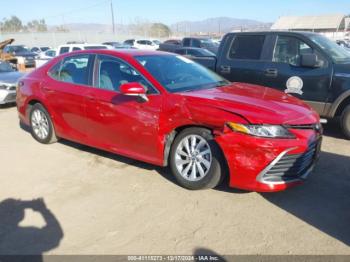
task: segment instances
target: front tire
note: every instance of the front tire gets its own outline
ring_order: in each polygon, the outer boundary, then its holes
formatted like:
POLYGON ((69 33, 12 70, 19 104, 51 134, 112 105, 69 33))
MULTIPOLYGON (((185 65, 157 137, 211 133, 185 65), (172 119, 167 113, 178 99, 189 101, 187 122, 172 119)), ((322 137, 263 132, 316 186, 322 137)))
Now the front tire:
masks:
POLYGON ((341 116, 341 126, 343 133, 344 134, 346 138, 350 140, 350 105, 348 105, 343 111, 342 115, 341 116))
POLYGON ((29 117, 31 133, 34 139, 43 144, 51 144, 57 142, 57 138, 55 134, 54 128, 49 114, 45 108, 40 104, 35 104, 31 109, 29 117))
POLYGON ((222 153, 209 130, 204 128, 189 128, 182 131, 176 138, 172 146, 170 153, 170 166, 173 174, 180 185, 188 189, 193 190, 209 189, 217 187, 222 181, 224 177, 225 161, 222 153))

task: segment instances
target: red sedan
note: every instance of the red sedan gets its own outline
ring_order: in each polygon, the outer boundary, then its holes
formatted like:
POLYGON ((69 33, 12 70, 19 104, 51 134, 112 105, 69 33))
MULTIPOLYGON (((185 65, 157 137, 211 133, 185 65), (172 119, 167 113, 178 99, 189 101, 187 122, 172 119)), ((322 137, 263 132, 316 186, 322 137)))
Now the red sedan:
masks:
POLYGON ((170 167, 179 184, 189 189, 213 188, 219 185, 225 176, 229 174, 229 186, 254 191, 266 192, 279 191, 302 182, 312 170, 317 159, 321 142, 321 128, 318 115, 308 106, 299 100, 287 94, 264 87, 240 83, 230 83, 207 69, 183 57, 167 53, 129 50, 123 51, 101 50, 92 50, 72 53, 56 58, 24 77, 18 86, 17 105, 21 122, 30 126, 32 135, 38 141, 45 144, 56 142, 59 137, 157 165, 170 167))

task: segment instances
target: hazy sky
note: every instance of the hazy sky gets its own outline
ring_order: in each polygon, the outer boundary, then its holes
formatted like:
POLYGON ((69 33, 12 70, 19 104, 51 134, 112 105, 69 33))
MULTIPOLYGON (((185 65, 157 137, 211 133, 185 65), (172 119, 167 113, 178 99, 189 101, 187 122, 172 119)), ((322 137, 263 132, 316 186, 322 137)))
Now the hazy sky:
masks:
MULTIPOLYGON (((226 16, 237 18, 245 18, 257 20, 265 22, 274 22, 279 16, 286 15, 300 15, 334 13, 341 13, 350 14, 350 0, 338 0, 334 1, 326 0, 313 0, 309 1, 305 0, 238 0, 112 0, 115 12, 115 19, 117 23, 129 23, 138 18, 146 19, 152 22, 163 22, 167 24, 171 24, 179 21, 188 20, 194 21, 211 17, 226 16)), ((12 0, 6 1, 2 0, 2 5, 0 9, 0 19, 14 15, 16 15, 26 22, 33 19, 45 18, 48 25, 54 25, 66 23, 111 23, 110 4, 110 0, 61 0, 57 1, 39 0, 24 1, 22 0, 12 0)))

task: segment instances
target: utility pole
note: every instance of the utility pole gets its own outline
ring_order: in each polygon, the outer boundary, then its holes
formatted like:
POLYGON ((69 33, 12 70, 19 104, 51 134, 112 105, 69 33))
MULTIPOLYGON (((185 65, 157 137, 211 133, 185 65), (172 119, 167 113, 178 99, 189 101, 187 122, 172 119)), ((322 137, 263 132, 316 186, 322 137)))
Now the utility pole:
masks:
POLYGON ((114 13, 113 4, 113 0, 111 0, 111 4, 110 2, 111 8, 111 12, 112 22, 112 26, 113 34, 115 34, 115 28, 114 13))

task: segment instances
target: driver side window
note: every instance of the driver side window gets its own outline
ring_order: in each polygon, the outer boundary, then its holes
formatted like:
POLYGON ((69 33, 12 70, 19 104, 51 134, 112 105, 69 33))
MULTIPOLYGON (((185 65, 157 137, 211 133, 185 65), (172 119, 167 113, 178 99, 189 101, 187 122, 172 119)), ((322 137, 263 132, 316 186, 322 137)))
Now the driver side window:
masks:
POLYGON ((324 59, 322 58, 320 54, 307 44, 295 37, 285 36, 278 36, 273 56, 273 62, 289 64, 295 66, 300 66, 301 56, 305 54, 316 54, 319 67, 323 67, 326 63, 324 59))
POLYGON ((104 55, 100 55, 98 58, 98 76, 95 82, 95 87, 107 90, 113 91, 120 92, 120 87, 122 84, 134 82, 140 83, 146 90, 147 94, 153 94, 157 92, 151 84, 141 75, 133 68, 127 64, 116 58, 104 55))

